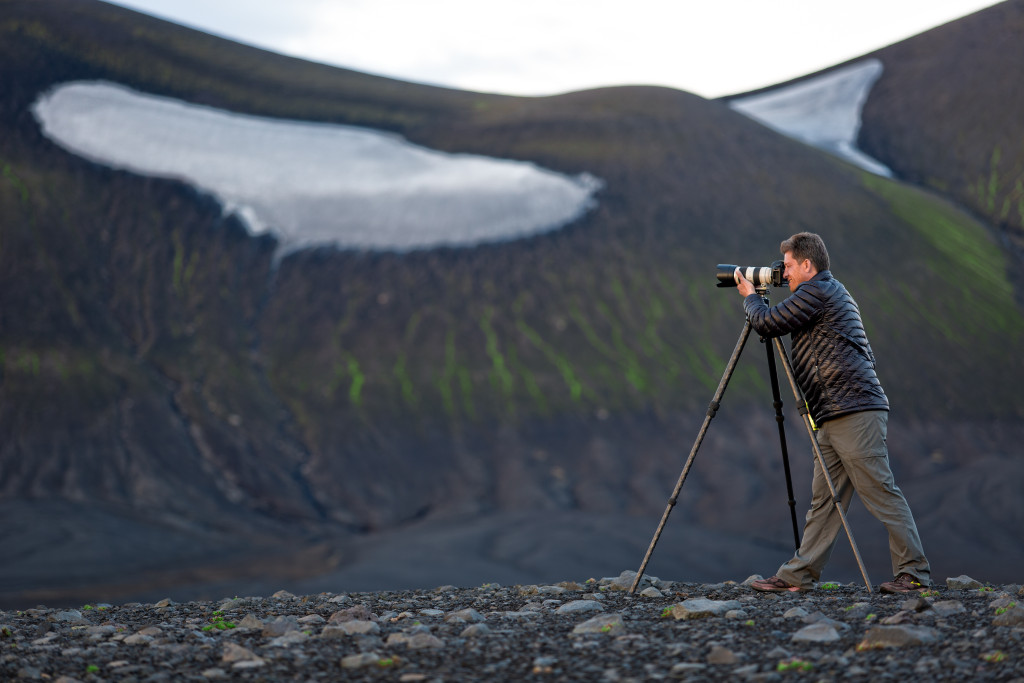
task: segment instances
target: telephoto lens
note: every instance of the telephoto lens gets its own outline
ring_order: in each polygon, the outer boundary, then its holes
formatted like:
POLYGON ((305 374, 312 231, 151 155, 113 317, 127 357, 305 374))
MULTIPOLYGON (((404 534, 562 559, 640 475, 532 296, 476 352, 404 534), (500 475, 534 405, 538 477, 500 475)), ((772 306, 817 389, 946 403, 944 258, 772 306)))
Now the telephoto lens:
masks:
POLYGON ((743 276, 756 287, 774 286, 779 287, 787 285, 787 280, 784 279, 784 266, 782 261, 774 261, 771 266, 755 267, 741 267, 731 264, 720 264, 716 266, 717 287, 737 287, 735 272, 738 267, 743 276))

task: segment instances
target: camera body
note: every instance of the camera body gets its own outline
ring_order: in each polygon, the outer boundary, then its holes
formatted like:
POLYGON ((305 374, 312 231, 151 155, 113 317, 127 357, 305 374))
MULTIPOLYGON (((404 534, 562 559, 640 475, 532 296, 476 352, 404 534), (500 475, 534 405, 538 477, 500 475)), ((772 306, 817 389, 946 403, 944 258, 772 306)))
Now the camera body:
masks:
POLYGON ((718 264, 716 268, 716 274, 718 282, 717 287, 737 287, 737 282, 735 276, 735 270, 739 268, 744 277, 750 281, 756 288, 771 286, 778 287, 787 286, 789 281, 785 279, 784 272, 785 268, 782 260, 778 260, 766 267, 740 267, 730 264, 718 264))

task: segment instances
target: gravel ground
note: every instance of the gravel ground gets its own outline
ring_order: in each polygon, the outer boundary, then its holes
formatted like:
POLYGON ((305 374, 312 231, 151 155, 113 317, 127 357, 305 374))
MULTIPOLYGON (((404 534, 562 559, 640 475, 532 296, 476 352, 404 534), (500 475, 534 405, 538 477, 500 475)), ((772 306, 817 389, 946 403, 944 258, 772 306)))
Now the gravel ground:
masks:
POLYGON ((986 586, 962 576, 922 595, 882 595, 853 584, 822 584, 809 593, 759 594, 740 583, 702 584, 666 581, 645 576, 636 596, 625 593, 634 575, 625 571, 622 576, 542 586, 441 587, 431 590, 298 596, 282 591, 271 597, 228 598, 218 602, 86 605, 73 609, 38 608, 0 613, 0 680, 102 681, 317 680, 455 681, 804 680, 959 680, 1024 681, 1024 589, 1016 585, 986 586))

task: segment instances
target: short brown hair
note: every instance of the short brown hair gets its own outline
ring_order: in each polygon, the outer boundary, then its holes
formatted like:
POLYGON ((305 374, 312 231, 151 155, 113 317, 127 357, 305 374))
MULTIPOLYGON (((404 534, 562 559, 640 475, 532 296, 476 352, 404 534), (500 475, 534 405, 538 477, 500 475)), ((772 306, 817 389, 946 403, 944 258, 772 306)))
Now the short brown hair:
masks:
POLYGON ((819 272, 829 269, 830 264, 829 256, 823 240, 818 234, 807 232, 800 232, 781 242, 780 249, 781 254, 792 252, 794 260, 800 262, 808 258, 819 272))

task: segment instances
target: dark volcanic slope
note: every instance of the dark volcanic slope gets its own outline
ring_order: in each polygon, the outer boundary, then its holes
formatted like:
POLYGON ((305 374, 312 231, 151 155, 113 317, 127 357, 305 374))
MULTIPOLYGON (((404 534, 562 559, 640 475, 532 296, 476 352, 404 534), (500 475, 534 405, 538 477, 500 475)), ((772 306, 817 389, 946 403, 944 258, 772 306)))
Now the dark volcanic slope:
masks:
MULTIPOLYGON (((739 297, 711 286, 714 263, 769 263, 780 238, 802 228, 822 232, 834 252, 835 272, 858 296, 895 410, 893 416, 930 440, 907 444, 907 470, 934 475, 982 454, 1008 454, 1012 422, 1024 415, 1020 392, 1024 319, 1006 281, 1007 259, 981 223, 934 196, 865 173, 766 130, 718 103, 664 88, 614 88, 535 99, 501 97, 411 85, 271 55, 98 2, 0 0, 0 478, 0 493, 28 527, 42 525, 40 507, 59 515, 64 501, 103 513, 70 515, 68 535, 166 532, 183 545, 229 551, 287 534, 377 529, 420 518, 509 510, 658 513, 743 322, 739 297), (240 111, 384 127, 436 148, 530 160, 564 172, 591 172, 606 181, 596 209, 576 225, 527 240, 469 249, 390 254, 318 250, 294 254, 274 266, 272 238, 253 238, 215 203, 182 184, 111 171, 68 154, 43 138, 27 108, 46 87, 74 79, 106 79, 151 92, 240 111), (922 461, 954 431, 988 438, 922 461), (103 515, 131 518, 122 528, 103 515)), ((778 464, 764 454, 764 438, 774 439, 762 352, 752 340, 716 429, 693 485, 704 497, 679 515, 704 527, 773 537, 781 512, 765 513, 761 504, 776 493, 778 464)), ((8 531, 22 576, 39 553, 29 533, 8 531)))
POLYGON ((871 92, 864 109, 860 144, 866 152, 882 160, 900 176, 955 198, 1001 228, 1002 234, 1015 245, 1018 255, 1024 255, 1024 115, 1024 39, 1024 0, 1010 0, 874 53, 885 65, 884 73, 871 92))

